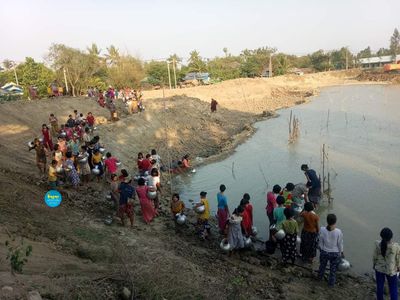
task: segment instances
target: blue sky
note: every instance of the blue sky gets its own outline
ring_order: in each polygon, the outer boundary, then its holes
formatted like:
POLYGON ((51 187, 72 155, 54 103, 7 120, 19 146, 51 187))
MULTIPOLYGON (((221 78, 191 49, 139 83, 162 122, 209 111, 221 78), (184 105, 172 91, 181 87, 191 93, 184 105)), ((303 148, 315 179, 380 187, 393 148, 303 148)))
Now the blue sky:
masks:
POLYGON ((124 53, 129 53, 144 59, 155 59, 168 57, 173 52, 185 58, 191 50, 197 49, 203 57, 223 56, 222 48, 227 47, 232 54, 237 54, 245 48, 251 49, 264 46, 273 46, 284 52, 301 55, 321 49, 331 50, 347 45, 354 53, 368 46, 375 50, 383 46, 388 47, 390 37, 395 27, 400 28, 400 0, 365 1, 351 0, 304 0, 300 1, 288 0, 251 0, 245 1, 229 0, 176 0, 172 1, 84 0, 55 1, 37 0, 0 0, 0 62, 6 58, 20 61, 29 56, 41 61, 52 43, 63 43, 73 47, 83 49, 94 41, 103 50, 112 43, 124 53))

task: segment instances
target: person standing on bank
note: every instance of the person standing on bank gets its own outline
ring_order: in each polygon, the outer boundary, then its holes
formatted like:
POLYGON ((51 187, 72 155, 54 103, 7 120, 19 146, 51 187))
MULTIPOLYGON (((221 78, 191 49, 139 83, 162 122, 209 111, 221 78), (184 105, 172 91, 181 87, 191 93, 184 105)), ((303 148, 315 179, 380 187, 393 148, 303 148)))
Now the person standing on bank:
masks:
POLYGON ((307 183, 306 185, 308 188, 308 200, 314 204, 315 208, 317 208, 321 198, 321 183, 319 178, 317 175, 315 170, 309 168, 307 164, 302 164, 301 166, 301 170, 305 172, 304 173, 307 179, 307 183))
POLYGON ((278 185, 274 185, 272 191, 269 191, 267 194, 266 200, 267 200, 266 212, 269 220, 270 226, 273 224, 274 224, 274 220, 273 213, 274 209, 278 206, 276 200, 276 199, 281 191, 282 188, 278 185))
POLYGON ((223 234, 229 215, 229 210, 227 202, 227 198, 224 194, 226 188, 227 187, 223 184, 219 186, 220 192, 217 194, 218 208, 217 214, 218 218, 218 224, 220 232, 221 233, 223 234))
POLYGON ((341 260, 344 256, 343 251, 343 235, 340 229, 336 228, 336 223, 337 219, 335 214, 328 214, 327 219, 327 226, 320 228, 319 242, 320 254, 320 265, 319 269, 318 278, 320 281, 323 278, 328 261, 329 261, 330 265, 330 272, 328 282, 329 287, 334 287, 336 279, 336 274, 337 268, 341 260))
POLYGON ((210 109, 211 107, 211 112, 216 112, 217 110, 217 108, 218 102, 214 99, 212 97, 211 101, 211 105, 210 109))
POLYGON ((390 297, 391 300, 398 300, 398 275, 397 275, 400 270, 400 245, 392 241, 393 234, 391 229, 384 227, 380 233, 381 241, 376 241, 374 250, 373 261, 373 268, 376 274, 376 290, 377 300, 384 300, 384 292, 385 276, 388 282, 390 297))

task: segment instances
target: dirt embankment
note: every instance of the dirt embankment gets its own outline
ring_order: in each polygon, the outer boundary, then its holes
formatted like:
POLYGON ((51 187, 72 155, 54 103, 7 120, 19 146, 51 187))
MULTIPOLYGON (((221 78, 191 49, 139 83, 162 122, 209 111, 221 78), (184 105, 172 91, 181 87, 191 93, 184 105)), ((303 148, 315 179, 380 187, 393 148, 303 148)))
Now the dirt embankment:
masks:
MULTIPOLYGON (((320 88, 327 86, 356 83, 356 76, 361 72, 357 70, 345 71, 324 72, 313 74, 306 74, 302 76, 292 75, 281 76, 270 78, 244 78, 225 81, 214 85, 170 90, 164 89, 165 96, 182 95, 198 98, 210 104, 211 98, 216 99, 221 107, 239 111, 255 113, 261 113, 266 110, 273 110, 294 105, 297 101, 303 101, 307 98, 317 93, 320 88)), ((163 94, 162 90, 144 92, 145 98, 161 98, 163 94)))
MULTIPOLYGON (((34 154, 27 152, 27 142, 39 134, 40 126, 48 120, 48 114, 54 112, 63 122, 74 109, 84 113, 92 111, 104 124, 98 128, 98 132, 107 149, 120 158, 126 168, 130 171, 135 168, 135 158, 138 151, 147 151, 152 148, 158 149, 162 157, 178 158, 185 153, 205 157, 230 150, 234 145, 252 132, 251 124, 258 118, 255 113, 295 104, 305 96, 306 89, 296 86, 293 79, 288 78, 288 86, 293 85, 293 90, 282 87, 285 79, 281 78, 282 95, 278 87, 271 90, 271 100, 262 99, 263 89, 259 90, 242 80, 243 88, 254 101, 255 109, 251 108, 240 96, 230 102, 229 98, 237 89, 237 82, 221 83, 233 87, 234 91, 227 92, 226 101, 215 87, 200 87, 200 91, 211 88, 221 105, 215 114, 209 113, 209 103, 194 98, 178 96, 172 98, 147 100, 145 113, 131 116, 121 113, 121 120, 115 123, 107 123, 108 111, 97 106, 94 101, 86 99, 64 99, 0 104, 1 115, 0 124, 0 263, 0 299, 24 299, 29 291, 36 290, 46 299, 117 299, 125 286, 133 292, 133 299, 329 299, 337 298, 350 299, 372 299, 372 285, 368 280, 349 275, 339 275, 338 288, 328 290, 326 282, 318 282, 313 279, 315 274, 311 269, 302 267, 281 268, 276 258, 252 251, 248 251, 229 258, 218 249, 219 238, 215 231, 211 241, 201 242, 195 235, 192 225, 176 228, 168 213, 169 196, 167 190, 162 198, 163 213, 149 227, 143 223, 139 210, 139 204, 135 203, 136 225, 133 229, 120 227, 115 221, 110 227, 103 224, 103 218, 114 211, 105 197, 107 184, 93 182, 76 192, 67 188, 62 191, 63 204, 55 209, 50 209, 42 202, 47 186, 37 173, 34 163, 34 154), (33 245, 33 254, 24 268, 24 273, 13 277, 10 273, 9 262, 5 259, 7 252, 3 242, 11 237, 24 237, 25 243, 33 245)), ((321 82, 327 77, 339 77, 336 82, 348 80, 337 74, 329 75, 321 74, 321 82)), ((311 81, 311 77, 306 76, 295 80, 311 81)), ((190 221, 194 223, 194 215, 189 215, 190 221)), ((191 89, 181 90, 186 93, 191 89)))
POLYGON ((378 82, 386 82, 396 84, 400 84, 400 74, 398 73, 386 73, 382 71, 368 71, 368 70, 360 73, 356 78, 361 81, 378 82))

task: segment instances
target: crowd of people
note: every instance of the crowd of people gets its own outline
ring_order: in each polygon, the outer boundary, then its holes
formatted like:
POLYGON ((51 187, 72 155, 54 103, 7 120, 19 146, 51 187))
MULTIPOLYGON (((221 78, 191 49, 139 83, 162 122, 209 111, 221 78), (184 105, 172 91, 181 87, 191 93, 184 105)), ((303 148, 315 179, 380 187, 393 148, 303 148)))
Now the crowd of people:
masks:
POLYGON ((115 101, 120 99, 126 106, 129 114, 142 112, 146 109, 143 104, 143 93, 139 90, 128 88, 121 89, 119 90, 109 86, 107 90, 103 91, 95 87, 89 87, 87 93, 87 97, 95 99, 101 107, 109 109, 111 114, 111 120, 119 120, 116 112, 115 101))
MULTIPOLYGON (((114 204, 116 215, 124 226, 127 218, 134 227, 134 200, 138 198, 144 223, 148 224, 159 215, 160 201, 162 193, 161 172, 181 173, 190 169, 189 155, 184 155, 181 159, 170 164, 164 164, 154 148, 148 153, 139 152, 137 156, 136 175, 132 176, 125 168, 118 172, 120 161, 101 145, 99 136, 94 134, 95 117, 89 112, 85 115, 75 110, 62 125, 54 114, 49 115, 49 125, 43 123, 41 131, 42 136, 29 143, 29 151, 35 150, 37 166, 42 175, 47 173, 49 187, 54 190, 69 183, 75 189, 94 180, 109 185, 109 198, 114 204), (51 159, 47 169, 47 158, 51 159)), ((266 216, 269 221, 269 238, 265 244, 267 253, 273 254, 278 247, 281 252, 283 266, 294 264, 299 256, 304 263, 313 263, 319 249, 319 264, 318 279, 322 280, 329 262, 329 274, 328 283, 331 288, 335 285, 337 268, 344 257, 343 246, 343 232, 336 227, 337 217, 333 214, 328 214, 325 226, 320 227, 320 219, 316 212, 321 198, 321 183, 315 171, 304 164, 300 167, 306 178, 305 183, 294 184, 290 182, 283 188, 277 184, 266 194, 266 216), (299 220, 303 226, 300 232, 299 220)), ((257 234, 253 221, 253 207, 248 193, 244 194, 239 205, 231 212, 226 194, 226 186, 221 184, 217 196, 217 216, 219 232, 222 236, 225 244, 229 246, 229 256, 247 247, 249 239, 257 234)), ((377 285, 377 299, 383 299, 383 288, 386 277, 389 284, 391 299, 397 299, 397 274, 400 270, 400 246, 392 241, 393 233, 388 227, 381 230, 381 240, 376 242, 373 261, 377 285)), ((199 201, 192 207, 197 213, 196 232, 202 240, 208 239, 211 233, 210 218, 210 207, 206 191, 201 191, 199 201)), ((185 204, 175 192, 171 197, 170 210, 175 221, 185 213, 185 204)))
MULTIPOLYGON (((326 218, 326 226, 320 226, 320 220, 316 210, 321 199, 321 186, 319 178, 314 170, 304 164, 300 167, 306 177, 306 183, 293 184, 288 182, 283 190, 279 185, 274 185, 272 191, 267 192, 266 201, 266 214, 270 224, 269 229, 269 239, 265 242, 266 253, 273 254, 276 248, 280 248, 283 267, 289 263, 294 264, 299 256, 304 263, 313 263, 319 250, 319 266, 317 279, 322 281, 329 263, 328 287, 335 287, 336 273, 344 258, 343 234, 340 229, 336 227, 337 219, 336 214, 328 214, 326 218)), ((219 231, 223 238, 221 248, 229 251, 229 255, 246 248, 249 239, 257 234, 257 230, 253 225, 253 207, 250 202, 250 194, 244 193, 239 205, 231 213, 228 204, 228 200, 225 194, 226 186, 221 184, 217 196, 217 216, 219 231)), ((377 299, 383 299, 385 277, 389 284, 390 299, 397 299, 397 289, 398 273, 400 269, 400 246, 392 240, 393 234, 389 228, 383 228, 380 234, 382 240, 376 241, 373 259, 373 267, 375 271, 377 287, 377 299)), ((202 239, 206 239, 210 233, 209 219, 210 219, 209 203, 206 197, 207 193, 203 191, 200 194, 200 200, 194 207, 204 206, 205 210, 199 213, 197 224, 198 233, 202 239)), ((179 195, 174 194, 171 206, 171 211, 174 216, 184 209, 184 204, 179 199, 179 195)))

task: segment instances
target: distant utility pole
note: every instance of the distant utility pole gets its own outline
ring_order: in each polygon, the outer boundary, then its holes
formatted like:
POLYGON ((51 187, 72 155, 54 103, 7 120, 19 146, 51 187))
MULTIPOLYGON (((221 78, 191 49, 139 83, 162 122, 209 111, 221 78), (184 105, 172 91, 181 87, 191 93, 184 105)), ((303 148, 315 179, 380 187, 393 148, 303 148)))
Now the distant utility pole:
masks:
POLYGON ((16 71, 16 69, 17 63, 13 61, 12 64, 14 72, 16 84, 19 85, 18 77, 16 71))
POLYGON ((169 63, 167 60, 168 77, 169 81, 169 88, 171 91, 172 88, 171 81, 171 77, 169 63))
POLYGON ((175 58, 173 58, 173 62, 172 62, 174 77, 174 84, 176 90, 177 87, 177 83, 176 72, 176 68, 175 64, 176 64, 175 58))
POLYGON ((65 67, 63 70, 65 85, 66 89, 66 93, 68 96, 69 90, 67 80, 65 67))
POLYGON ((14 65, 14 73, 17 86, 18 84, 19 86, 19 83, 16 71, 16 67, 14 65))
POLYGON ((348 70, 348 51, 346 48, 346 70, 348 70))
POLYGON ((272 77, 273 73, 272 75, 272 54, 271 52, 269 59, 269 77, 272 77))

